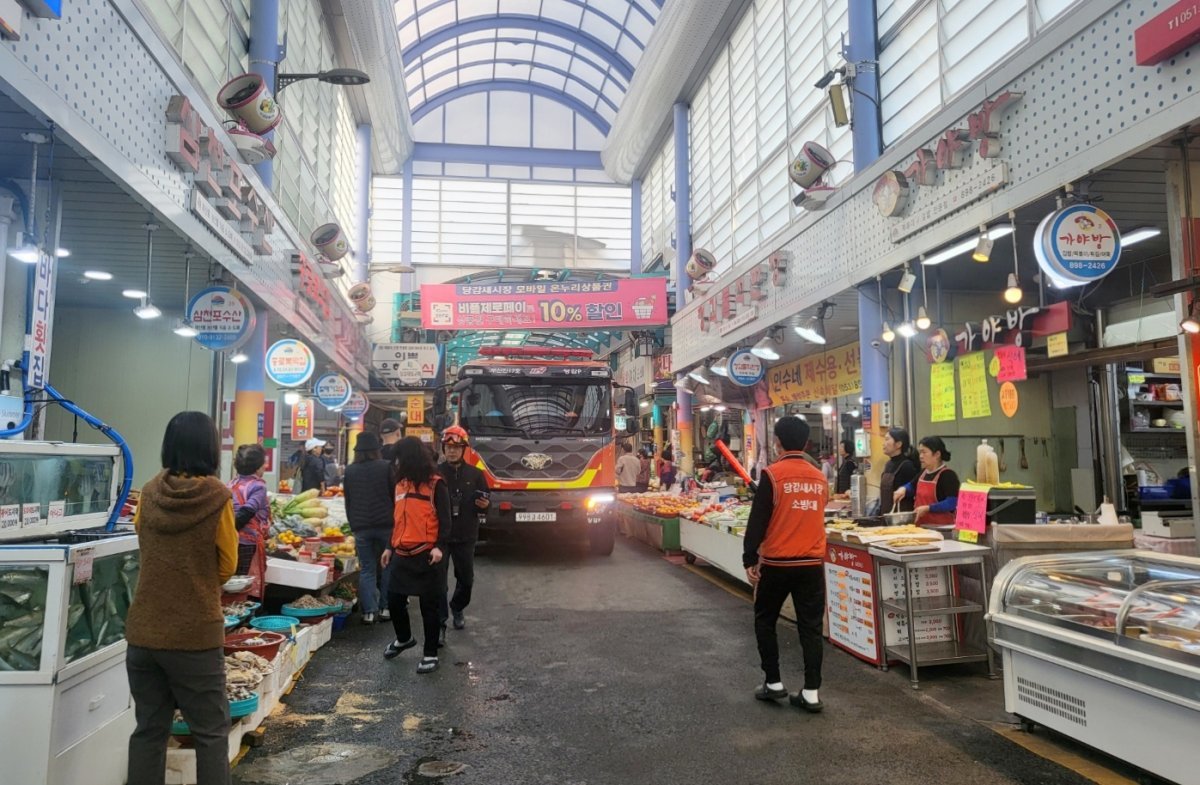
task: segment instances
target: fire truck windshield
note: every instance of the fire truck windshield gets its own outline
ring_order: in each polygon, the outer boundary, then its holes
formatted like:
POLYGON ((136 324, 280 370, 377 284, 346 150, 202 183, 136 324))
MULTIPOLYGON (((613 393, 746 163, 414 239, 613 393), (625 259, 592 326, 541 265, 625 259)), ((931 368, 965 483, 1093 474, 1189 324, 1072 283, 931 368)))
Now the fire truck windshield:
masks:
POLYGON ((477 378, 463 395, 461 403, 461 422, 473 435, 502 436, 517 433, 527 437, 542 435, 569 434, 597 435, 610 433, 612 426, 611 392, 608 384, 568 381, 483 380, 477 378))

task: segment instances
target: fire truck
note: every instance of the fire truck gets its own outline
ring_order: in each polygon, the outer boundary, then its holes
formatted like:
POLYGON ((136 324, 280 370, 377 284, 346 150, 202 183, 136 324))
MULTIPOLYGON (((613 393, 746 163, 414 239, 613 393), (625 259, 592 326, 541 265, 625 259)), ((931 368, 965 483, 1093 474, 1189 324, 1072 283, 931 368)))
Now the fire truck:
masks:
POLYGON ((484 347, 479 358, 464 364, 453 387, 458 424, 469 432, 470 444, 466 459, 485 472, 491 491, 491 503, 481 522, 483 536, 537 530, 586 536, 593 554, 606 555, 612 552, 616 530, 615 511, 617 440, 637 432, 637 400, 633 390, 614 386, 610 368, 584 349, 484 347))

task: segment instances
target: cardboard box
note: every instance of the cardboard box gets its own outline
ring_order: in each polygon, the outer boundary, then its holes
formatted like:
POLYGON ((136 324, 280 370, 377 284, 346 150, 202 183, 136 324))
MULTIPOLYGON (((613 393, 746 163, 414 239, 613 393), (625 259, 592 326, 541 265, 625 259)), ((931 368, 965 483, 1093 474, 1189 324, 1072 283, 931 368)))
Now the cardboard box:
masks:
POLYGON ((1156 358, 1152 360, 1151 372, 1159 374, 1177 374, 1181 373, 1181 365, 1179 357, 1169 357, 1165 358, 1156 358))

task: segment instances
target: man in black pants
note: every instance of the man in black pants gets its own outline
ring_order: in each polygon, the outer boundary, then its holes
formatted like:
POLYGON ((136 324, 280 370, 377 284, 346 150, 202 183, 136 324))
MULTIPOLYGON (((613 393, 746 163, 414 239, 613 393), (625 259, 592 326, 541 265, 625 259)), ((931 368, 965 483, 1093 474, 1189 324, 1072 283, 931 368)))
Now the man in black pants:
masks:
POLYGON ((451 426, 442 433, 444 460, 437 469, 446 482, 451 496, 451 529, 447 562, 452 562, 456 583, 452 599, 447 602, 449 565, 443 562, 443 579, 446 583, 441 594, 441 631, 438 641, 444 646, 446 624, 452 615, 454 628, 460 630, 465 628, 464 610, 470 603, 474 579, 473 557, 479 530, 479 514, 489 506, 487 479, 482 471, 464 462, 468 438, 466 431, 458 426, 451 426))
POLYGON ((804 451, 810 428, 802 417, 786 416, 777 421, 774 428, 778 460, 763 471, 753 501, 744 540, 743 562, 750 583, 755 587, 755 631, 765 680, 754 696, 763 701, 789 697, 781 679, 776 628, 782 606, 789 594, 793 600, 804 661, 804 689, 790 697, 791 704, 813 713, 823 710, 818 694, 823 656, 822 625, 825 603, 824 561, 825 547, 824 511, 828 488, 823 472, 810 463, 804 451))

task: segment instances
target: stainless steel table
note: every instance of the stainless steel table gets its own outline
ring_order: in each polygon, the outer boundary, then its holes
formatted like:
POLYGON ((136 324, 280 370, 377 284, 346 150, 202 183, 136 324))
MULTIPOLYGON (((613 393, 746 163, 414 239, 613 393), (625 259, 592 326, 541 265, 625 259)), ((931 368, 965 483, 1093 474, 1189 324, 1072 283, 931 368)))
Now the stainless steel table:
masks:
POLYGON ((995 678, 994 664, 990 647, 980 649, 961 640, 957 624, 953 625, 953 640, 917 643, 915 619, 925 616, 940 616, 978 613, 982 619, 985 613, 983 605, 958 597, 954 580, 947 581, 948 595, 914 598, 914 572, 929 567, 950 568, 975 565, 979 567, 983 585, 987 585, 985 556, 990 552, 990 548, 953 541, 943 541, 936 552, 896 553, 876 546, 868 549, 874 560, 876 587, 882 586, 881 567, 887 563, 900 567, 904 575, 905 599, 880 601, 881 607, 905 616, 909 632, 907 645, 884 646, 884 664, 890 658, 909 664, 912 688, 919 689, 918 668, 922 666, 987 661, 990 678, 995 678))

